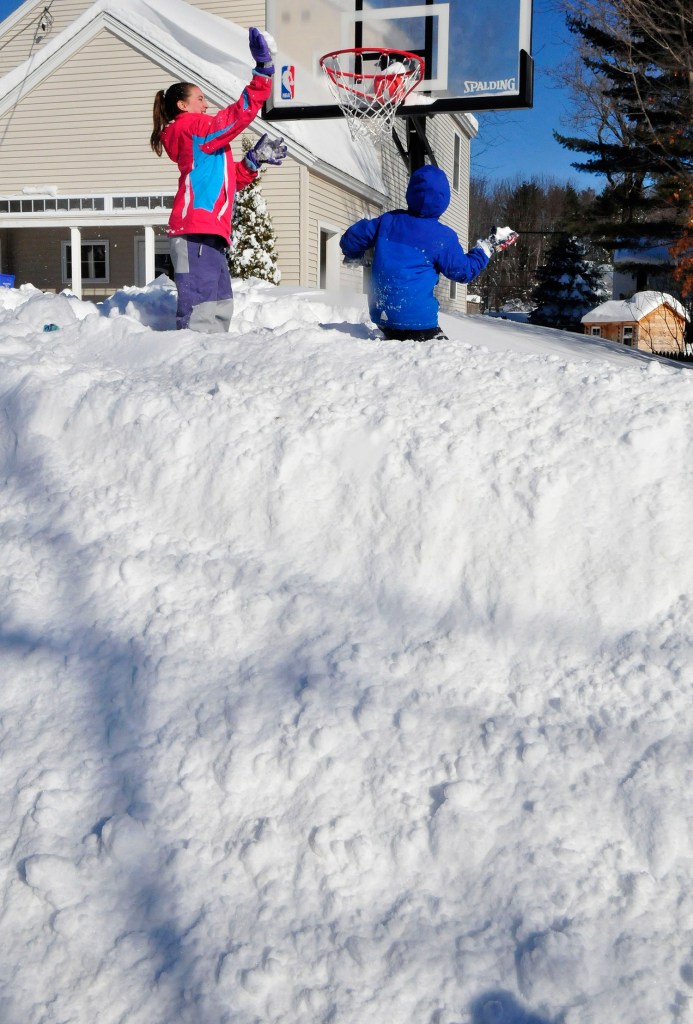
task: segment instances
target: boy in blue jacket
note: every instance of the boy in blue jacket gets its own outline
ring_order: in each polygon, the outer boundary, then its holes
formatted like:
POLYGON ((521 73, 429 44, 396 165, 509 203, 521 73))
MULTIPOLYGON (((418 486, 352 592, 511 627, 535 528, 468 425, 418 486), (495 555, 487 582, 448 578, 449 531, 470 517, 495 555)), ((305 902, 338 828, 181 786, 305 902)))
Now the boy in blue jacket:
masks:
POLYGON ((412 173, 406 193, 407 209, 388 212, 376 218, 360 220, 347 229, 339 241, 347 264, 361 262, 369 249, 373 250, 369 298, 370 316, 386 338, 396 340, 412 339, 419 341, 445 337, 438 324, 439 304, 433 292, 441 274, 451 280, 463 283, 473 281, 487 265, 491 256, 515 242, 519 235, 509 228, 492 228, 489 238, 479 241, 466 255, 454 231, 438 221, 450 203, 450 189, 446 174, 437 166, 425 165, 412 173))

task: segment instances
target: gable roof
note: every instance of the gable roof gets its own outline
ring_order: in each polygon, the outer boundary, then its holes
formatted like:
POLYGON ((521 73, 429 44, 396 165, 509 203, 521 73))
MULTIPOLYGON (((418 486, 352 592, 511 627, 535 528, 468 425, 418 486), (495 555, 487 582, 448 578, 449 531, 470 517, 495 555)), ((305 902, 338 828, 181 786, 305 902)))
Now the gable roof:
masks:
POLYGON ((598 323, 629 322, 638 323, 662 305, 666 306, 676 313, 683 319, 687 319, 687 314, 683 305, 670 295, 659 291, 650 290, 636 293, 628 300, 611 300, 603 303, 582 317, 581 322, 598 323))
MULTIPOLYGON (((152 0, 96 0, 64 30, 48 40, 39 50, 0 80, 0 116, 17 103, 83 45, 105 28, 162 68, 162 88, 167 86, 166 74, 177 80, 196 81, 214 105, 223 107, 239 97, 249 80, 253 62, 249 54, 247 29, 179 0, 166 0, 165 4, 152 0)), ((369 193, 377 201, 384 201, 386 190, 374 151, 355 146, 351 141, 346 123, 341 119, 314 121, 296 121, 268 124, 257 118, 253 126, 274 136, 281 134, 288 140, 290 156, 353 188, 360 185, 359 191, 369 193)))

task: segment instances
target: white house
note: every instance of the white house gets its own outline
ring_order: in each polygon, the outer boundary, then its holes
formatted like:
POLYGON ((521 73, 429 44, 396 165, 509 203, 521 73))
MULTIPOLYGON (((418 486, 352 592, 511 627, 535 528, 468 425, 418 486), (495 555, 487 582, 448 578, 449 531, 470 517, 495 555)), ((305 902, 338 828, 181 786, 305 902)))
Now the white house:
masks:
MULTIPOLYGON (((155 92, 178 80, 198 82, 216 110, 237 98, 249 80, 252 63, 247 44, 247 26, 264 24, 264 3, 259 0, 165 0, 68 0, 47 6, 43 0, 26 0, 0 27, 0 272, 50 291, 70 287, 75 293, 99 300, 123 285, 147 283, 166 267, 168 248, 166 225, 177 181, 177 168, 166 158, 158 159, 149 148, 155 92), (82 259, 73 266, 72 253, 79 249, 82 259)), ((342 119, 265 124, 257 118, 248 133, 283 134, 289 146, 289 159, 263 176, 263 192, 273 219, 283 283, 311 287, 360 287, 361 271, 342 267, 338 238, 353 220, 402 204, 408 169, 390 140, 380 150, 354 145, 342 119)), ((464 246, 467 240, 470 141, 476 132, 476 120, 466 115, 442 115, 428 121, 428 135, 438 161, 453 183, 453 201, 445 219, 457 232, 464 246)), ((465 289, 443 282, 438 291, 444 309, 465 311, 465 289)))

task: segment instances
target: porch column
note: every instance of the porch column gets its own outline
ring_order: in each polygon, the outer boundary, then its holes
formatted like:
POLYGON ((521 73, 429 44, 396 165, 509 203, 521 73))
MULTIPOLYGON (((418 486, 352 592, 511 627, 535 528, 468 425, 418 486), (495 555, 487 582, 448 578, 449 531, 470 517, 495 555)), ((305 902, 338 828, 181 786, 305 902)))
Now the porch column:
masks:
POLYGON ((148 225, 144 227, 145 247, 145 285, 150 283, 154 280, 156 275, 155 266, 155 234, 153 226, 148 225))
POLYGON ((82 299, 82 279, 81 256, 81 230, 77 227, 70 227, 71 241, 71 291, 80 299, 82 299))

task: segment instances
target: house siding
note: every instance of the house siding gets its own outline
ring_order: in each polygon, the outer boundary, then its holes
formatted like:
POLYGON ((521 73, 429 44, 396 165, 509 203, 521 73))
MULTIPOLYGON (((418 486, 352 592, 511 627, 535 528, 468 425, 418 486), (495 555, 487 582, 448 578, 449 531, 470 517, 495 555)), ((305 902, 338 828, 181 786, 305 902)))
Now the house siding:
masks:
MULTIPOLYGON (((341 235, 351 223, 361 218, 377 216, 382 211, 353 193, 346 191, 313 171, 309 175, 309 188, 310 204, 308 213, 307 264, 307 284, 311 287, 318 287, 320 280, 319 249, 321 227, 329 226, 333 228, 341 235)), ((361 290, 361 270, 355 273, 342 268, 340 259, 340 286, 361 290)))
MULTIPOLYGON (((29 9, 15 23, 10 16, 0 27, 0 78, 41 49, 41 42, 33 43, 40 18, 46 3, 36 3, 29 9)), ((51 41, 85 11, 90 5, 90 0, 63 0, 51 6, 50 13, 54 20, 49 34, 45 37, 45 41, 51 41)))
MULTIPOLYGON (((469 179, 470 153, 470 140, 454 117, 442 115, 428 120, 428 136, 440 167, 445 171, 452 186, 454 157, 454 143, 455 135, 460 136, 460 186, 458 191, 452 190, 451 203, 441 220, 455 231, 462 246, 466 251, 468 247, 469 179)), ((457 284, 455 299, 450 297, 450 282, 443 278, 436 289, 436 295, 440 303, 441 311, 449 313, 466 312, 466 285, 457 284)))
POLYGON ((643 318, 639 325, 638 336, 638 348, 653 351, 671 352, 683 352, 684 334, 685 325, 682 317, 664 304, 650 314, 643 318))
POLYGON ((158 159, 148 146, 152 127, 152 106, 155 93, 170 81, 166 73, 115 37, 108 30, 103 30, 25 97, 19 105, 0 119, 0 137, 4 137, 2 163, 0 167, 0 193, 17 194, 24 186, 51 183, 66 193, 175 190, 177 173, 168 159, 158 159), (89 109, 85 115, 80 108, 83 104, 89 109), (103 112, 97 117, 93 116, 93 110, 103 112))
POLYGON ((195 6, 244 27, 254 26, 263 28, 265 21, 265 3, 257 0, 246 0, 234 3, 233 0, 205 0, 201 3, 196 0, 187 0, 193 2, 195 6))
POLYGON ((262 173, 261 185, 262 193, 268 208, 276 238, 276 249, 278 256, 278 265, 281 275, 281 283, 285 285, 301 285, 301 230, 300 203, 296 201, 300 191, 301 167, 291 160, 287 160, 279 167, 273 167, 262 173))
MULTIPOLYGON (((11 17, 0 23, 0 78, 41 49, 42 41, 34 42, 38 23, 46 4, 41 2, 32 6, 14 24, 11 17)), ((245 27, 252 25, 264 27, 265 9, 264 0, 243 0, 235 3, 231 0, 188 0, 191 5, 245 27)), ((53 21, 49 34, 45 36, 43 42, 51 41, 91 6, 92 0, 61 0, 51 5, 50 11, 53 21)))
POLYGON ((24 186, 51 183, 66 192, 176 191, 177 171, 167 157, 157 158, 149 146, 154 95, 173 81, 164 70, 104 29, 26 96, 18 106, 0 118, 0 136, 3 140, 3 157, 0 167, 0 193, 17 194, 24 186), (80 112, 81 96, 88 107, 88 117, 80 112), (91 116, 92 111, 103 112, 97 117, 91 116))

